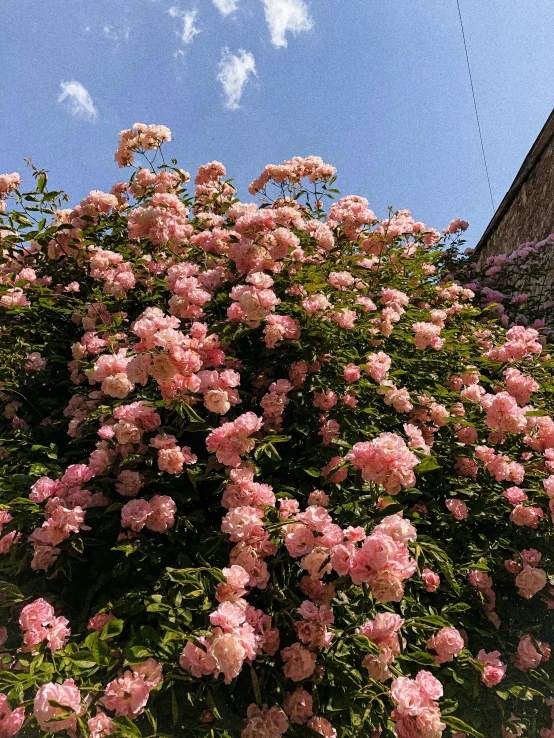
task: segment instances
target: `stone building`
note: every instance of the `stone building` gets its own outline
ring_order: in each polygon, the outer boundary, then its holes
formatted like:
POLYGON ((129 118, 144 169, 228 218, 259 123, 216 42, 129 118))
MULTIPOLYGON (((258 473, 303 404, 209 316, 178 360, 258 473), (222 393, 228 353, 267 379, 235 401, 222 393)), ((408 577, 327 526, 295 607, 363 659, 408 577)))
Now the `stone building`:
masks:
MULTIPOLYGON (((554 232, 554 109, 530 150, 510 188, 501 203, 475 249, 475 257, 481 266, 489 256, 501 254, 508 255, 524 243, 535 241, 542 241, 554 232)), ((550 248, 554 249, 554 242, 550 248)))

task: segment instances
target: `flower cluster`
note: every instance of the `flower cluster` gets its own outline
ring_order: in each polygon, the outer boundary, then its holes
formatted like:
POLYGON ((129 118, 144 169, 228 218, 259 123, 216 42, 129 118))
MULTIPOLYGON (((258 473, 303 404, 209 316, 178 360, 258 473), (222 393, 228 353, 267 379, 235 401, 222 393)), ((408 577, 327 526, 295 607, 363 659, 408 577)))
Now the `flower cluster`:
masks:
POLYGON ((46 173, 35 171, 37 189, 22 193, 19 175, 0 175, 0 651, 0 738, 58 733, 89 737, 175 735, 279 738, 296 732, 334 738, 358 733, 376 738, 394 730, 398 738, 480 735, 503 738, 526 734, 552 738, 552 617, 554 610, 554 361, 543 324, 505 316, 526 311, 533 301, 517 294, 509 311, 489 307, 500 296, 477 283, 453 280, 454 254, 467 223, 457 218, 440 233, 400 209, 379 220, 366 198, 351 194, 334 200, 335 168, 312 155, 268 166, 250 187, 254 202, 241 202, 223 164, 211 160, 192 177, 174 165, 154 166, 171 133, 163 126, 138 124, 122 133, 115 161, 123 168, 142 155, 149 163, 106 192, 94 190, 72 209, 63 208, 63 194, 48 191, 46 173))

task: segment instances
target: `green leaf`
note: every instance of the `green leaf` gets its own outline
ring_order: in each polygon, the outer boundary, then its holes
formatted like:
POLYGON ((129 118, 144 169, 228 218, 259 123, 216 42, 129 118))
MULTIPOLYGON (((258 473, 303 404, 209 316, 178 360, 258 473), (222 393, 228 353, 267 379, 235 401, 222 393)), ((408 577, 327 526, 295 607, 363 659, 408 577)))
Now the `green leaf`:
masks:
POLYGON ((413 470, 417 473, 423 473, 427 472, 441 468, 434 456, 429 455, 424 458, 413 470))
POLYGON ((103 629, 100 636, 101 639, 104 640, 108 639, 120 634, 122 632, 124 625, 124 621, 120 619, 114 619, 106 624, 103 629))
POLYGON ((304 469, 305 473, 312 477, 316 478, 320 476, 320 472, 319 469, 313 468, 314 467, 310 468, 304 469))
POLYGON ((477 738, 485 738, 484 735, 460 719, 453 716, 447 715, 442 715, 441 720, 447 725, 453 729, 457 731, 461 731, 466 733, 477 738))
POLYGON ((415 651, 409 653, 401 654, 395 658, 405 661, 412 662, 422 665, 436 666, 436 662, 432 655, 423 651, 415 651))
POLYGON ((259 681, 254 668, 251 665, 250 669, 252 685, 254 693, 254 696, 259 707, 263 706, 262 705, 262 699, 260 686, 259 681))

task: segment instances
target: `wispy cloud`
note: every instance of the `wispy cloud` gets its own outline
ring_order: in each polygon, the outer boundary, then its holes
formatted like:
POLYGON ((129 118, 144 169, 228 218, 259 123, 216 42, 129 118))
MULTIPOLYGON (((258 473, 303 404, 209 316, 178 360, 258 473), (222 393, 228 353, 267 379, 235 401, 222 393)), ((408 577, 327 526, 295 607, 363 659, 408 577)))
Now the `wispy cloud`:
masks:
POLYGON ((61 82, 60 87, 61 91, 58 100, 59 104, 65 102, 73 116, 85 118, 91 122, 95 121, 98 116, 98 112, 88 91, 81 83, 73 80, 74 81, 61 82))
POLYGON ((256 75, 255 61, 252 53, 240 49, 237 55, 231 53, 228 48, 223 48, 222 55, 219 65, 219 73, 216 78, 222 84, 225 97, 225 105, 228 109, 233 110, 238 109, 243 90, 251 75, 256 75))
POLYGON ((103 35, 107 38, 113 41, 117 44, 120 40, 126 41, 129 39, 130 33, 130 27, 127 26, 121 29, 117 29, 112 26, 107 25, 103 27, 103 35))
POLYGON ((169 15, 180 20, 182 27, 178 34, 183 44, 189 44, 193 41, 194 37, 200 33, 200 30, 195 26, 195 22, 197 15, 197 10, 185 11, 176 6, 174 6, 169 9, 169 15))
POLYGON ((238 6, 238 0, 212 0, 213 3, 221 13, 222 15, 226 16, 236 11, 238 6))
POLYGON ((286 36, 287 32, 297 33, 311 30, 313 26, 313 21, 310 15, 308 6, 304 0, 262 0, 265 10, 265 16, 270 32, 272 44, 277 47, 286 47, 288 42, 286 36))

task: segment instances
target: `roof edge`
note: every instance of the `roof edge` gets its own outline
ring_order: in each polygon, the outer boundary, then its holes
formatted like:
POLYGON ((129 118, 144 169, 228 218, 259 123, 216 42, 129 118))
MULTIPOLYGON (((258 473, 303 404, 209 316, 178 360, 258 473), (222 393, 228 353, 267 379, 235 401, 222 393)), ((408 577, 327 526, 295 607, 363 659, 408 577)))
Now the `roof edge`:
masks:
POLYGON ((554 137, 554 108, 549 117, 537 137, 506 194, 497 209, 474 250, 475 255, 479 252, 499 225, 510 206, 513 202, 521 189, 540 160, 544 152, 551 141, 554 137))

